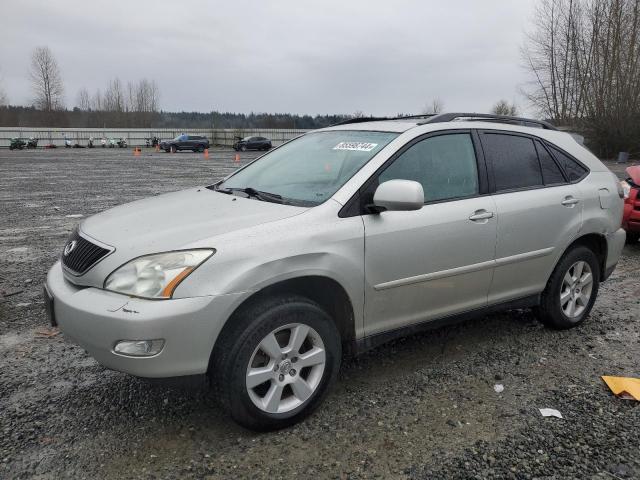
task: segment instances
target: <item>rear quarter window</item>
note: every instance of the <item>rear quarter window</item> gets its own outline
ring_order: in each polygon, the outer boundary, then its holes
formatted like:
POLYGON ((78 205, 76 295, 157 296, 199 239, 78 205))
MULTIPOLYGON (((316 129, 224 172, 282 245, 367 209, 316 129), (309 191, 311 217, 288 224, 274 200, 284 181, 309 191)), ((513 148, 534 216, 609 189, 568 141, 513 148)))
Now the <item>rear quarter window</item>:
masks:
POLYGON ((587 175, 588 171, 584 166, 574 159, 555 147, 551 146, 550 150, 560 166, 561 166, 570 182, 576 182, 582 180, 587 175))

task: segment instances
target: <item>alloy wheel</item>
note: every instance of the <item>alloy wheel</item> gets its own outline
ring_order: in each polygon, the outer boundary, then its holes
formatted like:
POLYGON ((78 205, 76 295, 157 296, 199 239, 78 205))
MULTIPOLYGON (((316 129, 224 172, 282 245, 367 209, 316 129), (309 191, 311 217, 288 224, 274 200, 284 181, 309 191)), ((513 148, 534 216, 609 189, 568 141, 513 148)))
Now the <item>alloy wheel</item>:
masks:
POLYGON ((300 406, 309 400, 320 384, 325 370, 326 358, 325 346, 319 334, 310 326, 298 322, 280 327, 266 335, 253 352, 246 373, 246 387, 250 398, 256 407, 265 412, 273 414, 288 412, 300 406))
POLYGON ((562 281, 560 292, 560 304, 564 314, 571 319, 575 319, 580 317, 587 307, 592 296, 593 282, 593 277, 591 268, 587 262, 581 260, 573 264, 567 271, 562 281))

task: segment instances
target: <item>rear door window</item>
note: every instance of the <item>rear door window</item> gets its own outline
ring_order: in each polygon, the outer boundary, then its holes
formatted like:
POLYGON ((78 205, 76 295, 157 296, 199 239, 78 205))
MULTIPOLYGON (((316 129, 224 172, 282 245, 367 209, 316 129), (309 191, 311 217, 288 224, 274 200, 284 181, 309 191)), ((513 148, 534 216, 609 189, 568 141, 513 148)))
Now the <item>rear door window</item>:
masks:
POLYGON ((557 185, 566 183, 564 175, 556 162, 546 149, 540 142, 536 141, 536 149, 537 149, 541 167, 543 179, 545 185, 557 185))
POLYGON ((515 135, 496 133, 485 133, 481 135, 483 148, 486 158, 492 167, 496 192, 505 191, 543 186, 543 180, 537 153, 532 139, 515 135))

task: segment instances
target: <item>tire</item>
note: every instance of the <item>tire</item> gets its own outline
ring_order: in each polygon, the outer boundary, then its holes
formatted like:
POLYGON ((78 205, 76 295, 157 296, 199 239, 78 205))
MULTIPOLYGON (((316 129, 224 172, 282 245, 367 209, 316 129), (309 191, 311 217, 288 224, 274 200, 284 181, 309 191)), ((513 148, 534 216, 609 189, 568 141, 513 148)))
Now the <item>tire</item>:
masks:
POLYGON ((204 152, 205 148, 204 145, 200 145, 197 149, 197 152, 201 153, 204 152))
POLYGON ((171 145, 170 148, 170 152, 172 153, 176 153, 177 151, 177 147, 175 145, 171 145))
POLYGON ((264 431, 284 428, 301 420, 319 406, 332 383, 336 380, 341 360, 341 343, 340 336, 333 321, 326 312, 315 303, 303 297, 295 296, 279 296, 254 304, 235 315, 217 342, 209 372, 224 408, 237 423, 251 430, 264 431), (291 350, 286 357, 288 345, 296 331, 306 339, 300 348, 291 350), (248 387, 249 368, 265 370, 259 374, 264 381, 248 387), (260 347, 277 338, 277 343, 270 342, 274 355, 270 355, 260 347), (280 401, 267 402, 271 392, 280 392, 280 401), (297 368, 303 361, 319 363, 297 368))
POLYGON ((535 314, 542 323, 548 327, 561 330, 575 327, 583 322, 590 313, 598 293, 600 276, 599 262, 594 252, 585 246, 577 246, 564 254, 554 270, 541 297, 540 305, 534 309, 535 314), (577 281, 578 275, 583 281, 577 281), (590 281, 586 273, 590 273, 590 281))
POLYGON ((248 149, 247 148, 245 145, 242 145, 240 148, 241 151, 244 152, 248 149))
POLYGON ((640 233, 636 232, 627 232, 626 235, 626 244, 630 245, 634 245, 637 244, 640 239, 640 233))

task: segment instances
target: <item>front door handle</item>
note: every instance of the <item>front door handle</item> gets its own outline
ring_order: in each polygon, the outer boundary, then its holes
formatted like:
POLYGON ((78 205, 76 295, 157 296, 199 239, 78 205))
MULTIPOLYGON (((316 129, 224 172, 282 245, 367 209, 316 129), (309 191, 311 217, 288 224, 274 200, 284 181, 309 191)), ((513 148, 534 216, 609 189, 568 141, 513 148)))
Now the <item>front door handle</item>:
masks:
POLYGON ((564 206, 571 208, 577 204, 578 202, 579 204, 579 199, 577 199, 571 196, 568 196, 560 203, 564 206))
POLYGON ((489 212, 483 209, 474 212, 469 218, 469 220, 476 222, 480 222, 487 223, 485 222, 489 220, 487 219, 493 218, 494 214, 493 212, 489 212))

